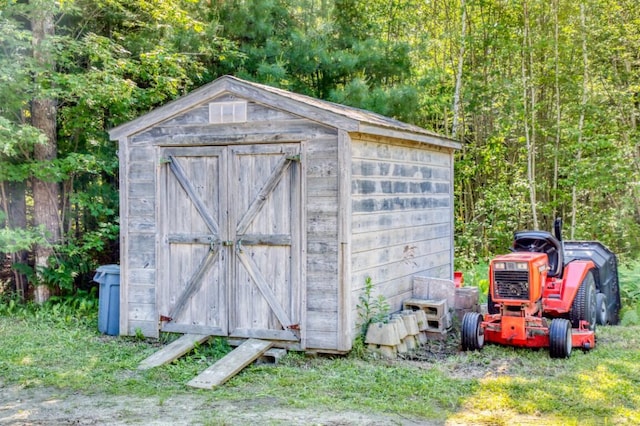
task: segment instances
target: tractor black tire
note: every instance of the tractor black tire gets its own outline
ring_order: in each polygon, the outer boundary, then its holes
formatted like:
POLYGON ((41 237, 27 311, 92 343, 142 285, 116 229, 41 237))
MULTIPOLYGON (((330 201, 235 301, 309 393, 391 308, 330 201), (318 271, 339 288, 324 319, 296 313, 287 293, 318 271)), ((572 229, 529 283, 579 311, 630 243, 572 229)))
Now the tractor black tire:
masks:
POLYGON ((601 293, 596 293, 596 321, 598 325, 607 325, 609 322, 609 316, 607 304, 607 299, 605 294, 601 293))
POLYGON ((492 315, 500 313, 500 307, 495 306, 495 304, 492 299, 491 290, 489 290, 487 297, 487 312, 492 315))
POLYGON ((461 336, 462 350, 465 351, 481 350, 484 345, 484 331, 481 325, 483 318, 481 314, 474 312, 466 312, 463 318, 461 329, 461 336))
POLYGON ((578 328, 581 320, 587 321, 589 324, 589 329, 595 332, 597 312, 596 307, 596 296, 595 281, 593 273, 593 270, 590 270, 580 285, 580 286, 573 302, 569 317, 574 328, 578 328))
MULTIPOLYGON (((609 309, 609 324, 614 325, 618 325, 620 322, 620 309, 621 305, 620 302, 620 298, 619 285, 616 279, 610 292, 610 293, 615 298, 616 302, 613 309, 609 309)), ((607 301, 608 304, 611 301, 607 301)))
POLYGON ((562 318, 556 318, 551 321, 549 332, 549 338, 550 358, 569 358, 572 350, 572 329, 570 321, 562 318))

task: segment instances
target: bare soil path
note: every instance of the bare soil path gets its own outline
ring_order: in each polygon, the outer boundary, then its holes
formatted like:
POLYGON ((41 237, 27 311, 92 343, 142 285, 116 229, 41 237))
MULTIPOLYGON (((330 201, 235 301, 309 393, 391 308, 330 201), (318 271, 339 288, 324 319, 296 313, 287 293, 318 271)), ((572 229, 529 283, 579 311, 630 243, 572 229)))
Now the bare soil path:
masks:
POLYGON ((283 407, 277 400, 270 398, 247 399, 240 401, 210 401, 198 396, 181 396, 164 399, 134 397, 86 393, 65 393, 54 389, 44 388, 25 388, 17 386, 0 386, 0 425, 7 425, 259 425, 371 425, 375 426, 390 425, 436 425, 441 423, 414 420, 395 415, 383 416, 357 412, 329 412, 317 410, 302 410, 283 407))

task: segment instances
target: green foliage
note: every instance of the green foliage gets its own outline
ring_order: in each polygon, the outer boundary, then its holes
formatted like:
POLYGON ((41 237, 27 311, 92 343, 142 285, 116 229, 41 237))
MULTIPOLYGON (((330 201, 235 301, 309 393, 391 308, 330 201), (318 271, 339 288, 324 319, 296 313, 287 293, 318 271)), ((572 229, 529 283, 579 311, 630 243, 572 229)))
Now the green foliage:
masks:
POLYGON ((98 301, 97 290, 95 287, 89 291, 78 290, 75 294, 63 297, 57 296, 52 296, 44 305, 38 305, 31 303, 24 303, 20 301, 16 295, 5 294, 0 296, 0 315, 7 315, 22 319, 28 319, 33 318, 54 324, 63 324, 84 325, 93 323, 97 319, 98 301))
POLYGON ((622 307, 621 312, 621 324, 626 326, 633 325, 640 325, 640 263, 636 262, 619 268, 620 294, 622 307))
POLYGON ((463 269, 462 268, 464 279, 464 286, 473 287, 477 287, 479 292, 479 303, 486 303, 489 286, 489 266, 488 262, 482 262, 463 269))
POLYGON ((365 286, 362 293, 359 297, 359 302, 357 306, 357 310, 361 329, 361 336, 365 335, 370 324, 378 322, 385 322, 388 318, 390 310, 390 305, 384 296, 379 294, 374 298, 374 286, 370 277, 367 277, 365 281, 365 286))
MULTIPOLYGON (((527 160, 535 159, 534 186, 540 229, 549 229, 556 215, 564 217, 567 231, 573 227, 574 239, 601 240, 622 257, 631 260, 640 254, 638 211, 640 204, 637 114, 640 73, 634 65, 640 47, 639 12, 621 0, 585 1, 586 26, 580 26, 580 9, 575 2, 559 0, 557 14, 551 2, 528 5, 529 39, 524 39, 525 10, 519 2, 466 2, 466 34, 462 38, 460 1, 448 0, 439 2, 362 0, 319 1, 263 0, 215 2, 195 0, 152 1, 148 0, 78 1, 45 3, 56 12, 55 36, 44 46, 56 64, 55 69, 43 69, 33 57, 33 39, 28 23, 35 4, 11 1, 3 3, 0 26, 0 182, 25 182, 33 178, 59 183, 64 190, 59 211, 65 240, 47 276, 51 283, 68 289, 72 282, 72 270, 82 271, 114 255, 112 246, 85 242, 83 236, 117 224, 117 146, 107 138, 106 130, 134 118, 226 73, 395 117, 447 135, 451 131, 458 58, 464 43, 460 120, 462 149, 455 154, 455 229, 457 266, 465 269, 509 247, 514 230, 533 228, 527 160), (36 95, 56 98, 58 159, 46 163, 33 161, 33 148, 44 142, 43 134, 30 125, 30 102, 36 95), (580 55, 583 38, 586 42, 589 66, 585 85, 580 55), (525 117, 534 145, 528 153, 525 141, 525 117), (576 224, 569 226, 574 212, 574 195, 576 224)), ((0 236, 6 246, 32 247, 39 232, 28 228, 25 233, 0 236)), ((30 220, 34 207, 29 203, 27 214, 30 220)))
POLYGON ((34 230, 0 228, 0 253, 13 253, 25 250, 30 250, 37 244, 46 244, 45 232, 42 229, 34 230))
POLYGON ((98 268, 99 255, 109 247, 111 242, 116 241, 119 235, 119 228, 118 224, 101 223, 96 230, 84 233, 80 239, 69 238, 65 244, 55 246, 55 254, 49 259, 48 266, 40 271, 45 283, 61 290, 66 294, 72 293, 76 286, 77 280, 82 274, 86 275, 98 268))

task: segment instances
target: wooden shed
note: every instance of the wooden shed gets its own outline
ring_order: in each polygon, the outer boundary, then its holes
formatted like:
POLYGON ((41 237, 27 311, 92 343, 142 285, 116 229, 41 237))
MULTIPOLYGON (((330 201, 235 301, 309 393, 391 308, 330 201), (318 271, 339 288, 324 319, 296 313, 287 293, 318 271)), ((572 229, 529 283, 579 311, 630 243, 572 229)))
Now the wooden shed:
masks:
POLYGON ((453 159, 459 143, 417 127, 376 114, 225 76, 181 98, 110 131, 111 138, 119 142, 120 182, 121 263, 120 334, 158 336, 161 331, 271 340, 277 346, 298 350, 340 353, 350 351, 359 327, 358 307, 367 277, 372 278, 374 296, 383 295, 395 311, 402 308, 402 301, 412 296, 412 277, 453 278, 453 159))

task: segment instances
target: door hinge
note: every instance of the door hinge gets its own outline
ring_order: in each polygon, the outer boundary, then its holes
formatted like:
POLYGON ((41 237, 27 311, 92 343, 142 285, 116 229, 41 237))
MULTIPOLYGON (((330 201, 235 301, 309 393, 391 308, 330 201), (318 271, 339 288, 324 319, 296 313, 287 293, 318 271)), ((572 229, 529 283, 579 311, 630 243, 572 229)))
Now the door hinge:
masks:
POLYGON ((295 154, 293 155, 289 155, 285 157, 286 159, 292 161, 299 162, 301 161, 301 157, 300 154, 295 154))

